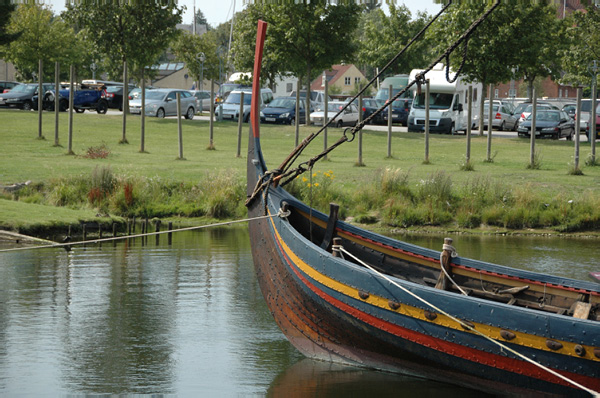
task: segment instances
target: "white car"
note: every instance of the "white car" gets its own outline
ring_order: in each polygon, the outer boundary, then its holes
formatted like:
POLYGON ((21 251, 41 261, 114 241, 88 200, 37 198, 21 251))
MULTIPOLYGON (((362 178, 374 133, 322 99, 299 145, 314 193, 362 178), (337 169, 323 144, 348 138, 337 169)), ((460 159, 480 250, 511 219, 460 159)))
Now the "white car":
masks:
MULTIPOLYGON (((187 119, 193 119, 196 107, 196 98, 189 91, 177 89, 154 89, 146 92, 145 97, 145 116, 155 116, 162 119, 166 116, 177 116, 177 108, 176 93, 180 93, 181 114, 187 119)), ((131 114, 141 114, 141 98, 129 100, 129 109, 131 114)))
MULTIPOLYGON (((233 120, 237 121, 239 117, 241 97, 244 92, 242 110, 242 121, 248 122, 250 117, 251 109, 252 92, 244 90, 233 90, 229 94, 224 102, 217 107, 215 111, 215 116, 224 120, 233 120)), ((267 88, 260 89, 259 107, 261 110, 267 106, 273 99, 273 94, 271 90, 267 88)))
MULTIPOLYGON (((340 115, 334 118, 330 125, 338 127, 347 126, 353 126, 359 121, 359 111, 356 105, 350 104, 340 115)), ((327 114, 328 120, 331 120, 347 103, 339 101, 333 101, 328 103, 327 114)), ((311 123, 315 125, 324 125, 324 106, 318 106, 315 111, 310 114, 311 123)))

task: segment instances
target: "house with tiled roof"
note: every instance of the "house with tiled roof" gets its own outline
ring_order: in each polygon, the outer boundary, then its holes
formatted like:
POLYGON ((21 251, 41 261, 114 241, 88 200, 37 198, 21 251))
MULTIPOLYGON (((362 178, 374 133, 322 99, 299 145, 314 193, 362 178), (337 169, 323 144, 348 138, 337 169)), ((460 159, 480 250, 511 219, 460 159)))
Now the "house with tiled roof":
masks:
POLYGON ((326 78, 330 90, 334 87, 333 91, 338 91, 343 95, 349 95, 353 90, 356 84, 361 82, 365 83, 366 79, 363 73, 353 64, 343 64, 339 65, 334 65, 328 70, 323 71, 323 73, 311 83, 311 91, 320 91, 324 90, 325 82, 326 78))

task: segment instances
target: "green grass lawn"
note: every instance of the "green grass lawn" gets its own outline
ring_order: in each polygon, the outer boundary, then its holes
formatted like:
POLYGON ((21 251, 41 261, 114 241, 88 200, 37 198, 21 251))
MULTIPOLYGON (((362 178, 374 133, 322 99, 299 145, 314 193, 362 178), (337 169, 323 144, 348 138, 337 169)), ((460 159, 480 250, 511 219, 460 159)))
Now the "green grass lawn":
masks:
MULTIPOLYGON (((145 153, 140 152, 141 132, 139 116, 127 116, 127 144, 119 144, 122 137, 122 116, 100 115, 89 113, 74 115, 73 146, 74 155, 68 155, 68 113, 60 113, 59 147, 54 145, 54 113, 44 112, 43 117, 43 140, 38 139, 38 113, 4 109, 0 109, 0 160, 0 185, 31 181, 35 183, 60 178, 90 175, 97 166, 108 166, 114 174, 122 176, 156 178, 197 184, 216 172, 230 174, 242 180, 245 176, 248 124, 244 124, 241 157, 237 158, 237 123, 223 122, 214 124, 214 150, 209 150, 209 121, 182 120, 183 150, 184 160, 178 159, 179 150, 177 119, 146 118, 145 153), (89 158, 88 154, 101 147, 110 152, 107 158, 89 158)), ((379 171, 386 168, 401 169, 408 175, 408 185, 415 186, 441 171, 448 175, 454 186, 461 186, 477 179, 486 179, 523 191, 550 198, 561 197, 567 200, 576 200, 585 196, 597 197, 600 192, 600 167, 585 166, 590 152, 590 145, 582 142, 580 152, 580 165, 583 175, 577 176, 568 174, 574 159, 574 143, 567 141, 538 140, 536 144, 541 167, 535 171, 525 168, 529 162, 529 139, 493 137, 492 147, 493 163, 486 162, 486 137, 475 136, 472 140, 471 159, 474 171, 463 171, 459 168, 465 162, 466 136, 431 135, 429 164, 424 164, 424 135, 416 133, 394 133, 392 139, 392 158, 387 158, 387 132, 365 130, 363 136, 363 167, 357 167, 359 140, 344 144, 330 154, 329 160, 318 162, 314 171, 332 171, 336 178, 332 183, 338 189, 350 195, 373 181, 379 171)), ((261 142, 266 161, 270 168, 276 168, 295 146, 294 126, 261 125, 261 142)), ((323 138, 318 136, 300 160, 314 156, 323 149, 323 138)), ((342 129, 330 128, 328 140, 330 144, 340 137, 342 129)), ((301 127, 300 139, 317 130, 317 127, 301 127)), ((7 218, 4 213, 0 207, 0 223, 7 218)))

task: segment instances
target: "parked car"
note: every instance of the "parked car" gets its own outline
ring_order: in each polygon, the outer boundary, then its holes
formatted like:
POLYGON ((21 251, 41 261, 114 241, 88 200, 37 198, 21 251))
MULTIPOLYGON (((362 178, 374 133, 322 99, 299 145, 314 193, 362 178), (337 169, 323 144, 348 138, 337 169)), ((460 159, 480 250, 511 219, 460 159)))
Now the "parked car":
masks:
POLYGON ((561 110, 563 111, 572 118, 574 119, 576 114, 576 104, 574 103, 570 103, 564 105, 561 110))
MULTIPOLYGON (((224 103, 215 110, 215 115, 223 119, 232 120, 238 120, 239 116, 240 107, 242 92, 244 92, 244 96, 242 120, 247 123, 250 117, 250 108, 252 97, 252 93, 248 88, 248 91, 244 90, 234 90, 229 93, 224 103)), ((260 104, 259 106, 261 110, 273 101, 273 94, 271 90, 267 88, 260 89, 260 104)))
MULTIPOLYGON (((145 93, 145 116, 155 116, 162 119, 166 116, 173 116, 177 115, 177 103, 176 96, 178 92, 180 93, 181 113, 188 119, 193 119, 196 107, 196 99, 188 90, 174 89, 153 89, 145 93)), ((129 101, 129 109, 131 114, 141 114, 142 103, 141 102, 141 97, 129 101)))
MULTIPOLYGON (((547 137, 555 139, 559 139, 565 137, 571 141, 575 133, 575 125, 573 120, 564 112, 560 110, 548 109, 537 109, 535 121, 536 123, 536 137, 542 138, 547 137)), ((524 136, 529 137, 531 133, 532 121, 532 115, 530 114, 519 126, 517 132, 520 137, 524 136)))
POLYGON ((107 102, 108 108, 115 109, 122 111, 123 103, 123 86, 111 85, 112 86, 107 86, 103 97, 107 102))
POLYGON ((196 99, 196 109, 199 111, 210 111, 211 107, 211 95, 210 91, 204 90, 189 90, 196 99))
MULTIPOLYGON (((600 104, 598 104, 596 110, 596 139, 600 139, 600 104)), ((590 139, 590 127, 592 126, 591 115, 591 111, 590 113, 590 118, 587 125, 586 132, 586 137, 588 138, 588 142, 590 139)))
MULTIPOLYGON (((590 117, 592 108, 592 100, 590 99, 582 99, 581 101, 580 120, 580 131, 586 131, 590 117)), ((576 121, 577 114, 575 114, 575 118, 574 118, 576 121)))
POLYGON ((221 84, 217 93, 215 100, 215 106, 219 105, 220 103, 224 103, 230 93, 235 90, 251 91, 251 87, 243 85, 238 83, 227 82, 221 84))
MULTIPOLYGON (((334 118, 334 116, 347 104, 340 101, 332 101, 328 102, 327 113, 328 121, 333 119, 333 121, 329 124, 337 127, 341 127, 345 125, 353 126, 359 121, 359 110, 354 104, 350 104, 343 113, 334 118)), ((310 114, 311 123, 315 125, 324 125, 325 119, 324 110, 324 106, 318 106, 315 111, 310 114)))
POLYGON ((0 94, 9 92, 12 89, 16 86, 21 84, 21 83, 13 81, 0 81, 0 94))
MULTIPOLYGON (((296 97, 279 97, 274 99, 271 103, 260 112, 260 119, 262 123, 295 124, 296 116, 296 97)), ((306 105, 304 100, 299 100, 299 123, 306 123, 306 105)))
MULTIPOLYGON (((519 118, 515 129, 531 114, 532 110, 532 106, 531 102, 527 101, 520 104, 515 108, 514 114, 519 118)), ((543 102, 536 102, 536 107, 538 110, 549 109, 559 110, 556 106, 543 102)))
MULTIPOLYGON (((141 88, 139 87, 135 87, 129 91, 128 98, 130 100, 134 99, 138 99, 141 95, 141 88)), ((155 89, 155 87, 151 86, 145 86, 145 89, 146 91, 155 89)))
MULTIPOLYGON (((515 114, 515 108, 510 103, 503 101, 495 101, 494 99, 492 107, 492 113, 493 117, 492 124, 492 128, 496 128, 500 130, 507 130, 512 131, 516 130, 519 120, 519 116, 515 114)), ((487 128, 488 122, 489 106, 489 102, 484 103, 483 121, 484 129, 487 128)), ((473 127, 479 127, 479 112, 475 112, 473 116, 473 127)))
MULTIPOLYGON (((408 118, 412 104, 413 100, 411 99, 400 98, 392 102, 392 123, 398 123, 403 126, 407 126, 408 118)), ((386 108, 381 114, 381 118, 384 124, 388 124, 388 111, 386 108)))
MULTIPOLYGON (((320 105, 324 104, 325 100, 325 93, 322 91, 310 91, 310 102, 311 108, 316 108, 320 105)), ((299 98, 306 99, 306 90, 300 90, 299 98)), ((289 92, 288 96, 292 97, 296 97, 296 90, 289 92)), ((328 101, 332 100, 328 95, 328 101)))
MULTIPOLYGON (((107 87, 101 83, 88 82, 75 87, 73 101, 73 108, 75 112, 82 113, 86 110, 91 110, 95 111, 99 114, 106 114, 108 107, 108 103, 105 97, 107 87)), ((58 91, 59 95, 58 99, 59 107, 59 111, 65 111, 69 106, 70 94, 70 88, 61 86, 58 91)), ((43 109, 50 111, 54 111, 55 101, 55 89, 45 91, 43 98, 43 109)), ((34 103, 34 107, 36 107, 37 99, 34 103)))
MULTIPOLYGON (((377 100, 373 98, 363 98, 362 103, 362 120, 364 120, 376 111, 380 106, 377 100)), ((376 116, 372 121, 371 119, 371 124, 379 124, 383 123, 381 113, 376 116)), ((358 99, 351 102, 358 107, 359 103, 358 99)), ((345 101, 346 103, 349 99, 345 101)))
MULTIPOLYGON (((30 83, 17 85, 9 92, 7 93, 0 94, 0 106, 15 107, 25 110, 29 110, 33 109, 33 98, 38 92, 38 83, 30 83)), ((53 89, 55 85, 48 83, 43 83, 42 88, 43 92, 53 89)))

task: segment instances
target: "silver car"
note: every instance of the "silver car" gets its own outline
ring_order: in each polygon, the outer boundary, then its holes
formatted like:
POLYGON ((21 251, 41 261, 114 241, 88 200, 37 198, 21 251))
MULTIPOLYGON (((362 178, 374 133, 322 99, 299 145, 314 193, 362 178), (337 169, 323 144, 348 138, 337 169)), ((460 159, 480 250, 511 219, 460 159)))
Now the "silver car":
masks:
MULTIPOLYGON (((154 89, 146 92, 145 97, 145 112, 146 116, 155 116, 162 119, 166 116, 177 116, 177 104, 176 95, 180 92, 181 112, 187 119, 193 119, 196 107, 196 99, 189 91, 177 89, 154 89)), ((141 114, 141 98, 129 100, 129 105, 130 113, 135 114, 141 114)))
POLYGON ((199 111, 210 111, 211 107, 211 102, 210 97, 211 99, 210 91, 204 90, 192 90, 190 91, 196 98, 196 105, 197 103, 196 109, 199 111))
MULTIPOLYGON (((518 124, 519 118, 515 113, 514 107, 510 103, 499 101, 493 101, 492 110, 492 128, 496 128, 500 130, 515 130, 518 124)), ((487 128, 488 122, 489 102, 484 104, 484 113, 483 111, 484 119, 484 128, 487 128)), ((476 112, 473 118, 473 127, 479 126, 479 112, 476 112)))

